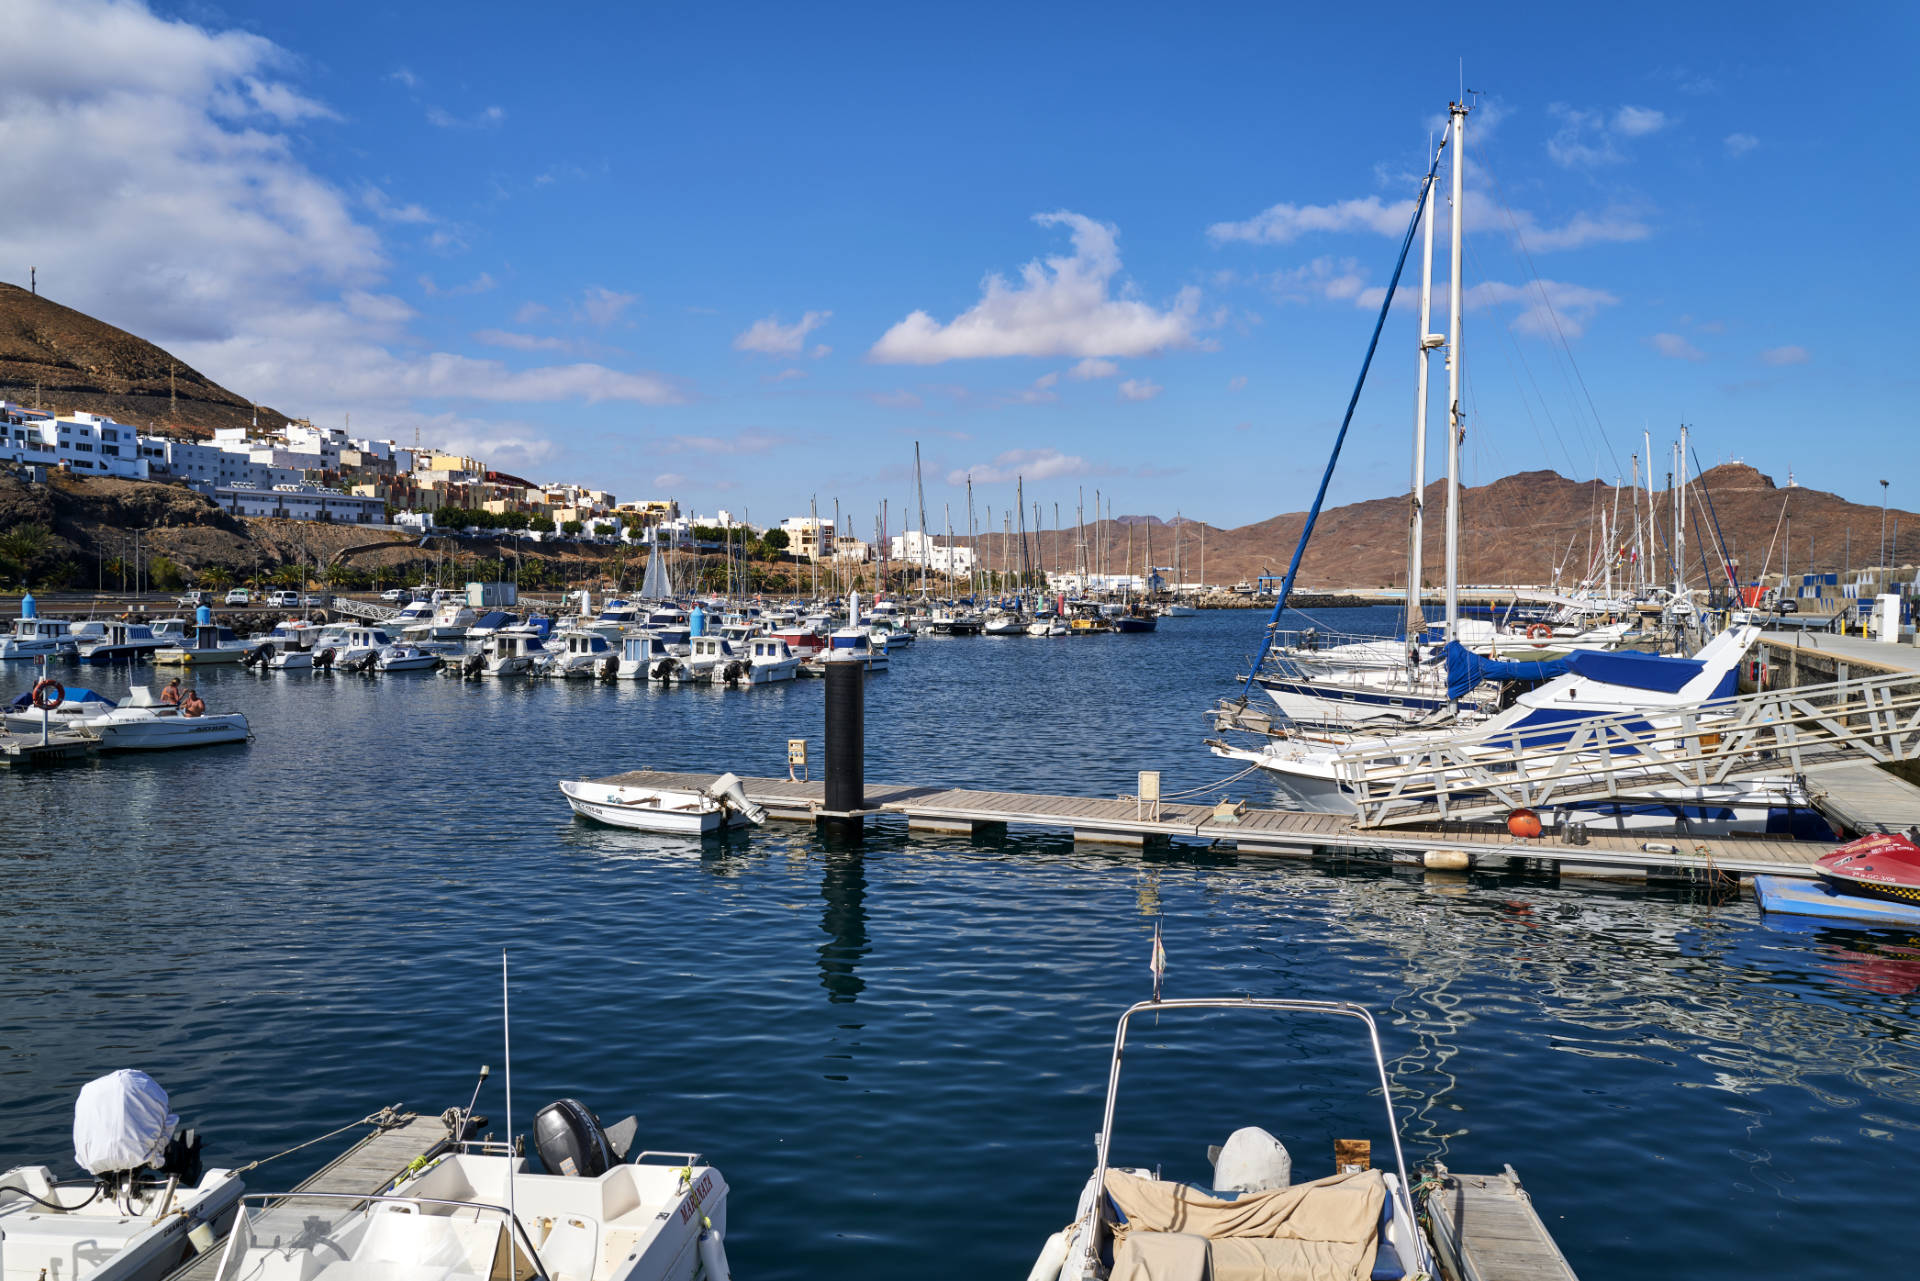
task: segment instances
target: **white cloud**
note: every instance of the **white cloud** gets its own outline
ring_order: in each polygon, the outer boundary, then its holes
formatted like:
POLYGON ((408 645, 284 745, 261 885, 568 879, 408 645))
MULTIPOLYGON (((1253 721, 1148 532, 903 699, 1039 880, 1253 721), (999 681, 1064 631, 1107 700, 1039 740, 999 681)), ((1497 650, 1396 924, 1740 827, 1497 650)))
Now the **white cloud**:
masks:
POLYGON ((1739 159, 1760 146, 1760 139, 1754 135, 1742 132, 1737 132, 1727 136, 1724 140, 1724 145, 1729 156, 1739 159))
POLYGON ((1129 379, 1120 383, 1117 388, 1119 396, 1124 400, 1138 402, 1152 399, 1160 394, 1165 388, 1147 379, 1129 379))
POLYGON ((765 381, 776 384, 806 378, 808 373, 801 368, 791 367, 769 377, 765 381))
POLYGON ((714 455, 748 455, 764 453, 786 443, 786 438, 758 431, 746 431, 727 436, 676 435, 661 446, 662 451, 668 453, 690 452, 714 455))
POLYGON ((1038 481, 1088 474, 1091 470, 1082 457, 1061 454, 1056 448, 1031 450, 1014 450, 1001 453, 991 463, 950 471, 946 479, 950 485, 964 485, 969 478, 980 484, 1011 483, 1020 478, 1038 481))
POLYGON ((381 188, 369 186, 362 191, 362 204, 383 221, 407 224, 429 224, 436 221, 435 216, 418 203, 397 204, 381 188))
POLYGON ((330 108, 314 100, 307 98, 283 83, 248 78, 242 81, 245 91, 256 107, 282 123, 294 123, 311 119, 340 120, 340 116, 330 108))
POLYGON ((1620 299, 1606 291, 1564 282, 1543 279, 1523 286, 1501 282, 1485 282, 1466 288, 1462 303, 1469 310, 1498 306, 1517 305, 1522 309, 1510 325, 1517 332, 1546 337, 1562 332, 1568 339, 1582 336, 1586 324, 1601 307, 1616 305, 1620 299))
POLYGON ((1010 400, 1016 403, 1039 404, 1058 402, 1058 394, 1054 389, 1060 378, 1058 371, 1053 371, 1036 378, 1030 386, 1012 394, 1010 400))
POLYGON ((488 106, 469 117, 458 116, 442 108, 436 106, 428 108, 426 116, 429 123, 441 128, 480 128, 497 126, 506 119, 506 111, 498 106, 488 106))
POLYGON ((564 350, 570 346, 564 338, 533 335, 496 329, 484 329, 473 334, 476 340, 486 345, 521 351, 564 350))
POLYGON ((1547 143, 1549 157, 1564 167, 1594 167, 1622 162, 1628 157, 1621 145, 1622 140, 1642 138, 1663 130, 1671 123, 1665 113, 1655 109, 1623 104, 1609 116, 1604 111, 1575 109, 1563 104, 1553 104, 1548 110, 1561 121, 1560 127, 1547 143))
POLYGON ((919 408, 923 403, 922 397, 910 391, 902 389, 891 392, 881 393, 870 393, 867 398, 879 406, 885 408, 919 408))
MULTIPOLYGON (((1599 214, 1579 212, 1557 227, 1541 227, 1526 210, 1513 210, 1513 225, 1517 227, 1521 240, 1529 250, 1545 251, 1577 248, 1588 244, 1632 242, 1647 238, 1652 231, 1640 216, 1623 207, 1613 207, 1599 214)), ((1499 226, 1510 229, 1503 219, 1499 226)))
POLYGON ((400 84, 408 88, 416 88, 420 82, 418 76, 405 66, 400 66, 386 76, 387 80, 400 84))
POLYGON ((1624 105, 1615 112, 1612 126, 1616 132, 1627 137, 1641 137, 1657 132, 1666 127, 1670 120, 1660 110, 1629 105, 1624 105))
POLYGON ((1662 332, 1651 335, 1646 341, 1661 357, 1697 362, 1706 360, 1706 355, 1684 337, 1678 334, 1662 332))
POLYGON ((1765 350, 1760 354, 1763 362, 1772 366, 1785 366, 1809 363, 1810 353, 1806 347, 1795 345, 1786 345, 1765 350))
POLYGON ((1069 377, 1078 380, 1093 380, 1111 377, 1119 373, 1119 366, 1111 361, 1090 357, 1077 362, 1068 372, 1069 377))
POLYGON ((1248 384, 1248 380, 1247 376, 1242 375, 1231 378, 1227 385, 1229 390, 1237 392, 1244 389, 1248 384))
POLYGON ((1355 259, 1335 259, 1329 256, 1321 256, 1295 268, 1280 269, 1258 278, 1275 299, 1282 302, 1302 302, 1316 297, 1339 302, 1357 300, 1366 288, 1366 281, 1355 259))
POLYGON ((611 325, 633 304, 638 301, 638 295, 618 292, 599 286, 586 289, 575 309, 575 315, 597 326, 604 327, 611 325))
POLYGON ((1416 209, 1413 199, 1384 204, 1376 195, 1324 205, 1276 204, 1243 222, 1218 222, 1208 228, 1208 236, 1217 243, 1240 241, 1255 243, 1287 243, 1304 234, 1322 232, 1370 231, 1385 235, 1403 234, 1416 209))
POLYGON ((687 484, 687 477, 683 474, 671 472, 659 473, 654 478, 654 485, 661 489, 670 489, 687 484))
POLYGON ((461 284, 444 287, 439 286, 430 275, 421 275, 418 279, 421 289, 429 296, 445 296, 450 297, 469 296, 487 292, 496 287, 496 282, 489 273, 482 272, 472 280, 461 284))
POLYGON ((523 325, 545 317, 549 314, 549 308, 542 304, 535 302, 528 302, 521 305, 514 314, 514 322, 523 325))
MULTIPOLYGON (((785 356, 799 356, 805 348, 808 335, 831 319, 832 311, 806 311, 798 322, 783 326, 775 315, 757 321, 735 338, 733 345, 735 350, 785 356)), ((816 359, 831 348, 816 348, 816 359)))
POLYGON ((1035 215, 1041 227, 1066 226, 1072 231, 1073 254, 1026 263, 1016 286, 997 273, 986 277, 980 301, 944 326, 926 312, 917 310, 888 330, 870 350, 869 359, 881 363, 935 364, 950 360, 1009 356, 1130 357, 1193 344, 1200 296, 1195 288, 1184 288, 1165 311, 1131 296, 1113 296, 1111 289, 1121 269, 1116 228, 1069 211, 1035 215))

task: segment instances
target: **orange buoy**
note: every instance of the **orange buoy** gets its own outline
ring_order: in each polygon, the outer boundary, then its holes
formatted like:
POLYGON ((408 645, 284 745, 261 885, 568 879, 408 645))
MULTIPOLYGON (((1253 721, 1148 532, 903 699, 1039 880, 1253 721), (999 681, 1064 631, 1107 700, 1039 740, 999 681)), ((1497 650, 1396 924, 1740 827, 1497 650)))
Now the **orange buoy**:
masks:
POLYGON ((1532 810, 1523 808, 1512 811, 1507 818, 1507 828, 1512 836, 1525 839, 1539 838, 1543 830, 1539 816, 1532 810))
POLYGON ((1549 625, 1542 623, 1536 623, 1529 626, 1526 631, 1527 638, 1532 640, 1551 639, 1554 634, 1553 628, 1549 625))

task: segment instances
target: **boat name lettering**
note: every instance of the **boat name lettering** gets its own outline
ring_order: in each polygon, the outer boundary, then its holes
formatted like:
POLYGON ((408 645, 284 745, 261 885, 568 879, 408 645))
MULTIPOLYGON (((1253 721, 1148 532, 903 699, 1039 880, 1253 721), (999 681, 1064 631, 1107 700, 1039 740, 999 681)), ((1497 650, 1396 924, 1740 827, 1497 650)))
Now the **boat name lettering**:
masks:
POLYGON ((679 1212, 680 1218, 683 1223, 691 1219, 712 1189, 713 1176, 710 1171, 701 1180, 682 1204, 679 1212))

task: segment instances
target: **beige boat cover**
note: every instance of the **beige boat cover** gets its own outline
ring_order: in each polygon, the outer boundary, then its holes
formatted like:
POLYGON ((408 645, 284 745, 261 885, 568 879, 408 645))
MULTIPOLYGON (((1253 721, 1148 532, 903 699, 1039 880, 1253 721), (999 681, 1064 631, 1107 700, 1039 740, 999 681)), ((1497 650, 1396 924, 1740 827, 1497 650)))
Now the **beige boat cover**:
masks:
POLYGON ((1364 1281, 1372 1271, 1385 1187, 1378 1170, 1359 1171, 1225 1201, 1183 1184, 1150 1180, 1111 1169, 1106 1174, 1107 1191, 1128 1221, 1115 1227, 1113 1281, 1188 1281, 1201 1275, 1182 1270, 1191 1258, 1192 1245, 1161 1239, 1175 1235, 1206 1239, 1211 1281, 1364 1281))

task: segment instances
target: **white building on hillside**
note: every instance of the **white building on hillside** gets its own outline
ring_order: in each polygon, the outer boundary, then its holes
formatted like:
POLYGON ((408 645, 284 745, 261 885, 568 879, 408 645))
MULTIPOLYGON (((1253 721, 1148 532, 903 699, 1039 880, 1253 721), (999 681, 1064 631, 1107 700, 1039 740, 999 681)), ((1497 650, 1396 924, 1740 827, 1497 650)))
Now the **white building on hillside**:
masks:
POLYGON ((238 516, 271 517, 362 525, 383 525, 385 521, 385 502, 377 497, 365 497, 316 486, 293 484, 262 488, 249 485, 222 486, 215 489, 213 498, 220 507, 238 516))
POLYGON ((65 466, 77 473, 143 480, 147 477, 149 460, 140 454, 136 429, 94 414, 76 413, 58 417, 0 400, 0 460, 53 467, 65 466))
POLYGON ((955 576, 971 574, 975 563, 972 548, 941 543, 938 538, 926 535, 919 531, 909 531, 891 538, 889 549, 890 559, 917 567, 923 564, 932 572, 955 576))
POLYGON ((238 452, 215 445, 143 435, 139 440, 140 453, 149 463, 153 473, 184 480, 200 488, 240 485, 268 488, 282 484, 299 484, 303 478, 298 470, 254 462, 250 452, 238 452))

